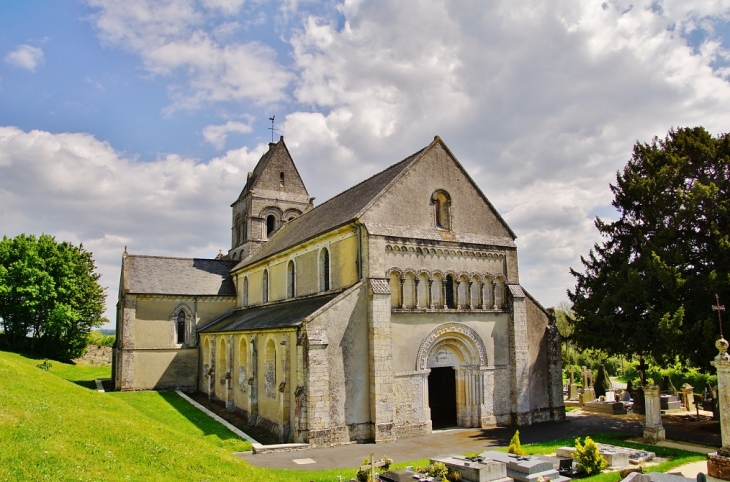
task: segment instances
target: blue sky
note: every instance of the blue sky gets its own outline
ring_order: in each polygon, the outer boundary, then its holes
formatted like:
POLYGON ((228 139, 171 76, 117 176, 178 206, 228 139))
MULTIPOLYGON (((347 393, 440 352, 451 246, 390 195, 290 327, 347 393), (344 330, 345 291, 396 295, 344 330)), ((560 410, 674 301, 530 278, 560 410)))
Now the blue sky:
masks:
POLYGON ((703 125, 713 133, 727 132, 730 120, 730 1, 463 1, 342 1, 156 0, 8 1, 0 5, 0 233, 10 235, 45 232, 87 246, 94 254, 109 292, 108 306, 115 304, 121 254, 127 245, 131 253, 211 257, 230 245, 230 206, 270 139, 268 116, 274 115, 310 192, 320 202, 418 150, 440 135, 518 235, 522 284, 546 306, 562 302, 573 281, 568 272, 598 239, 593 223, 595 215, 611 217, 609 184, 629 157, 633 143, 664 135, 673 126, 703 125))

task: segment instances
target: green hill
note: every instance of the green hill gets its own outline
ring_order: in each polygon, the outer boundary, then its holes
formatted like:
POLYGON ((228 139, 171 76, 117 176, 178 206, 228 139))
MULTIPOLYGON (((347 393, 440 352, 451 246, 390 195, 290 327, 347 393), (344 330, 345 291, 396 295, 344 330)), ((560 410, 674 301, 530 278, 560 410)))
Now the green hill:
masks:
MULTIPOLYGON (((303 474, 287 471, 275 471, 256 468, 234 456, 233 452, 250 450, 250 445, 194 408, 173 392, 129 392, 99 393, 88 385, 97 376, 109 376, 109 368, 77 367, 56 362, 48 372, 36 367, 42 361, 29 359, 16 354, 0 351, 0 480, 165 480, 217 480, 299 480, 303 474)), ((310 472, 305 479, 319 475, 310 472)), ((333 475, 324 480, 337 480, 333 475)))

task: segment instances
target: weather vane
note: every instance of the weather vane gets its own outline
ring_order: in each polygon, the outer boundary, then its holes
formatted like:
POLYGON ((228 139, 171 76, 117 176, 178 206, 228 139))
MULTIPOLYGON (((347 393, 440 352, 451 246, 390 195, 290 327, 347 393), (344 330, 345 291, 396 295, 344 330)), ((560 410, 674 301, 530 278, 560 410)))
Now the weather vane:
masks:
POLYGON ((273 143, 274 141, 274 132, 278 130, 274 126, 275 119, 275 115, 271 117, 269 117, 269 119, 271 122, 271 127, 269 128, 267 128, 273 132, 271 132, 272 138, 271 142, 273 143))
POLYGON ((712 305, 712 310, 718 312, 718 317, 720 332, 721 338, 724 338, 722 330, 721 312, 725 310, 725 306, 720 304, 719 300, 719 296, 716 292, 716 300, 717 304, 716 305, 712 305))

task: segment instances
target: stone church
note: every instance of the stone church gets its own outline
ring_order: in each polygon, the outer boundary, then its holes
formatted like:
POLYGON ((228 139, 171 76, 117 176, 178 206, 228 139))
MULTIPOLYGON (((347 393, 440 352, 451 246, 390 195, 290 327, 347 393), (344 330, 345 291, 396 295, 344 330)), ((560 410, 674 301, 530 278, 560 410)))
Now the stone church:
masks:
POLYGON ((306 442, 316 445, 371 441, 382 442, 426 434, 439 427, 486 427, 564 419, 559 338, 551 312, 543 308, 520 284, 514 233, 439 137, 429 145, 370 178, 315 207, 284 141, 270 144, 232 206, 231 250, 215 259, 177 258, 123 254, 113 364, 114 387, 119 390, 178 389, 201 392, 284 442, 306 442))

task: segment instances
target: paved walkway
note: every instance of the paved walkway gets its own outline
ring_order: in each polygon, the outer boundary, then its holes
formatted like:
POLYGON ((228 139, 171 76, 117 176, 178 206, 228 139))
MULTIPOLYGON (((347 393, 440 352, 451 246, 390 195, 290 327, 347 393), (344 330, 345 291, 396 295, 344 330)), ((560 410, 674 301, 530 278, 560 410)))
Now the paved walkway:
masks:
MULTIPOLYGON (((386 456, 396 461, 411 461, 447 454, 480 452, 494 448, 507 446, 515 431, 515 427, 500 427, 489 429, 457 429, 438 431, 426 436, 403 439, 388 444, 354 444, 292 452, 285 452, 258 454, 244 454, 240 456, 253 465, 260 467, 305 470, 348 468, 359 466, 372 451, 377 458, 386 456)), ((625 433, 636 436, 642 436, 642 427, 638 417, 628 418, 591 416, 577 410, 567 413, 569 421, 561 423, 543 423, 519 428, 521 443, 530 443, 553 440, 560 437, 575 437, 598 433, 625 433)))

